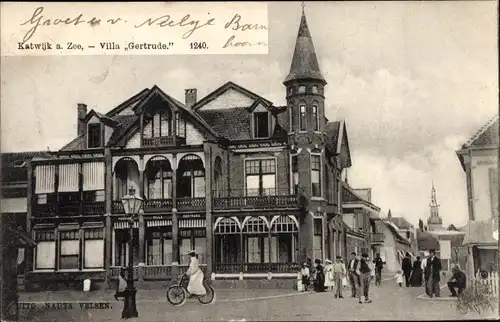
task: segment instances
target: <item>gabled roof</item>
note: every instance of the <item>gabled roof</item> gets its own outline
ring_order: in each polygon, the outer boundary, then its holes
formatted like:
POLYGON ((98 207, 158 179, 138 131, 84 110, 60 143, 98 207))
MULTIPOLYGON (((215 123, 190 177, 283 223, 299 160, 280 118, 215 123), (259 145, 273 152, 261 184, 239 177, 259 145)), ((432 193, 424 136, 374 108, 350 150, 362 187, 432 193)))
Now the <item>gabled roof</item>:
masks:
POLYGON ((261 100, 265 106, 271 106, 272 102, 253 92, 252 92, 245 88, 233 82, 229 81, 212 92, 207 95, 192 106, 193 110, 197 111, 203 106, 208 103, 212 101, 225 92, 230 89, 232 89, 245 95, 254 100, 261 100))
POLYGON ((499 115, 495 115, 468 140, 465 144, 466 147, 472 146, 495 145, 499 145, 499 115))
POLYGON ((109 126, 114 127, 118 124, 116 121, 111 118, 92 109, 86 116, 83 120, 83 122, 87 123, 93 116, 95 116, 100 119, 101 122, 109 126))
POLYGON ((139 102, 148 94, 150 90, 146 88, 141 91, 128 99, 117 106, 107 113, 106 112, 106 116, 111 117, 113 117, 129 107, 132 107, 139 102))
POLYGON ((314 47, 307 23, 304 11, 302 11, 302 15, 297 37, 295 48, 289 73, 284 82, 285 84, 290 81, 302 79, 311 79, 318 80, 324 84, 327 84, 321 73, 314 47))
POLYGON ((404 229, 405 230, 410 229, 413 225, 407 221, 404 217, 391 217, 390 219, 386 219, 394 224, 400 229, 404 229))
POLYGON ((401 236, 394 225, 391 223, 384 220, 383 222, 392 234, 393 236, 396 240, 397 241, 404 244, 409 245, 411 244, 408 240, 401 236))
POLYGON ((326 139, 325 146, 328 152, 336 156, 340 156, 342 151, 342 145, 345 144, 347 154, 342 158, 341 156, 341 163, 342 167, 346 168, 351 166, 352 164, 345 122, 344 120, 340 121, 330 122, 325 125, 325 129, 326 139))
POLYGON ((129 133, 131 128, 135 125, 137 125, 139 120, 139 116, 135 115, 119 115, 114 118, 118 123, 113 133, 108 142, 107 146, 112 146, 116 145, 121 146, 127 144, 120 142, 123 137, 128 133, 129 133))

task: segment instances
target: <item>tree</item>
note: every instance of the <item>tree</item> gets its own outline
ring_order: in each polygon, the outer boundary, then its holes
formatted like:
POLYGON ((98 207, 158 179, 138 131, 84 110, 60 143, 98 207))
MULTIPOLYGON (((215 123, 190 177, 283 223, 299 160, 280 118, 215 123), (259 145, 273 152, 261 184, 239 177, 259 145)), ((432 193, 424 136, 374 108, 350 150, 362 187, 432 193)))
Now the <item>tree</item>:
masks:
POLYGON ((419 219, 419 221, 418 226, 420 231, 423 231, 424 229, 424 224, 422 220, 423 219, 419 219))

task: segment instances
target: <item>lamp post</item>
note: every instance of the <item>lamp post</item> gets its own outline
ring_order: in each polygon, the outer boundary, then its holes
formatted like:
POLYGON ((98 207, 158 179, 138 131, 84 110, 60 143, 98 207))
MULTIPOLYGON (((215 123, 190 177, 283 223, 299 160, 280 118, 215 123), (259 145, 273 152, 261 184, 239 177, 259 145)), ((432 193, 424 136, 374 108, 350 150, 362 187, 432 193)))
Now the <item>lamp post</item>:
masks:
POLYGON ((132 246, 134 221, 137 216, 142 205, 143 199, 136 195, 134 189, 130 188, 129 190, 129 194, 123 197, 122 200, 124 211, 128 219, 129 227, 129 251, 127 285, 125 292, 125 296, 124 307, 122 313, 122 318, 128 319, 129 318, 138 317, 138 312, 136 306, 136 290, 134 286, 133 255, 132 246))

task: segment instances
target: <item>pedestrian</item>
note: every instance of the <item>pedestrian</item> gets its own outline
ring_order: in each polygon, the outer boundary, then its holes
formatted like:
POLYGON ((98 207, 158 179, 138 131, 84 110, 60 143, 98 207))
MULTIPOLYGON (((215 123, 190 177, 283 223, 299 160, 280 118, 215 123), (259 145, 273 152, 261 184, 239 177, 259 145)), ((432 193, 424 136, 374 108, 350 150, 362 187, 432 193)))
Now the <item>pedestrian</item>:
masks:
POLYGON ((460 295, 466 287, 466 277, 464 273, 460 269, 460 267, 457 263, 452 269, 453 274, 451 278, 448 282, 447 285, 451 293, 450 297, 457 297, 457 291, 458 289, 458 295, 460 295), (456 287, 457 290, 455 290, 456 287))
POLYGON ((203 283, 204 276, 203 272, 200 268, 198 259, 194 250, 192 250, 187 253, 190 255, 190 262, 188 270, 185 274, 189 277, 189 282, 187 287, 187 291, 193 296, 202 296, 206 294, 206 289, 203 283))
POLYGON ((309 291, 310 275, 309 266, 307 262, 304 262, 302 265, 301 273, 301 277, 303 288, 304 286, 304 291, 307 292, 309 291))
POLYGON ((420 256, 417 256, 415 261, 413 265, 412 273, 410 279, 410 285, 413 287, 420 287, 422 284, 422 270, 421 266, 422 264, 420 256))
POLYGON ((125 291, 127 286, 127 282, 125 278, 126 268, 121 266, 120 271, 118 278, 118 282, 116 292, 114 296, 115 300, 119 301, 117 300, 120 298, 125 298, 125 291))
POLYGON ((425 283, 427 291, 428 296, 432 298, 433 296, 440 297, 440 284, 439 286, 440 279, 440 275, 442 268, 440 259, 436 256, 436 252, 433 249, 429 252, 431 256, 427 258, 424 270, 424 276, 426 283, 425 283))
POLYGON ((351 252, 351 259, 348 264, 348 271, 349 277, 348 275, 350 285, 351 287, 351 298, 355 298, 357 295, 357 289, 359 288, 360 284, 359 276, 356 272, 356 268, 358 264, 359 260, 359 259, 355 252, 351 252))
POLYGON ((340 256, 336 256, 336 261, 332 266, 332 271, 334 279, 334 282, 336 286, 335 294, 334 298, 343 298, 342 292, 343 286, 344 288, 343 282, 343 278, 347 277, 346 276, 346 271, 344 263, 342 263, 342 260, 340 256))
POLYGON ((325 288, 326 291, 331 290, 333 290, 333 286, 335 285, 335 280, 333 272, 333 264, 331 260, 327 259, 325 261, 325 266, 324 270, 325 280, 324 284, 325 288))
POLYGON ((317 292, 323 292, 325 291, 324 284, 325 279, 324 270, 323 266, 321 264, 321 260, 317 259, 315 261, 316 268, 315 266, 315 273, 314 290, 317 292))
POLYGON ((403 281, 403 272, 400 270, 399 269, 394 277, 396 280, 396 284, 400 287, 402 287, 403 281))
POLYGON ((356 272, 359 277, 360 283, 359 299, 359 303, 369 303, 373 302, 369 298, 369 289, 371 278, 371 270, 369 264, 368 254, 363 253, 360 259, 357 264, 356 268, 356 272))
POLYGON ((380 253, 377 253, 375 258, 373 262, 375 266, 375 285, 381 285, 381 275, 384 263, 380 256, 380 253))
POLYGON ((412 268, 411 255, 407 252, 406 251, 405 257, 402 262, 402 268, 401 266, 404 275, 406 288, 410 286, 410 279, 412 268))

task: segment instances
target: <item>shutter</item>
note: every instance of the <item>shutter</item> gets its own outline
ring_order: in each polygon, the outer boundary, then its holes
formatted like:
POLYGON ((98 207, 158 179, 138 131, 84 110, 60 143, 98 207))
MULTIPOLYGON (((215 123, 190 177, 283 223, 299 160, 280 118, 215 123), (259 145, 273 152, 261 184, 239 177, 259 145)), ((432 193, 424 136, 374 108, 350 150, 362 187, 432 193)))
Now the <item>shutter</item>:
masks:
POLYGON ((59 166, 59 179, 58 192, 75 192, 79 191, 79 164, 64 164, 59 166))
POLYGON ((100 190, 104 190, 104 181, 105 177, 104 170, 104 162, 91 162, 83 164, 83 191, 100 190))
POLYGON ((55 165, 39 165, 41 166, 36 166, 35 171, 36 182, 35 185, 35 194, 49 193, 53 193, 55 188, 55 165))

